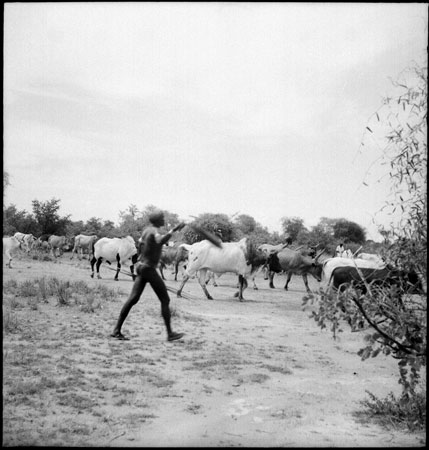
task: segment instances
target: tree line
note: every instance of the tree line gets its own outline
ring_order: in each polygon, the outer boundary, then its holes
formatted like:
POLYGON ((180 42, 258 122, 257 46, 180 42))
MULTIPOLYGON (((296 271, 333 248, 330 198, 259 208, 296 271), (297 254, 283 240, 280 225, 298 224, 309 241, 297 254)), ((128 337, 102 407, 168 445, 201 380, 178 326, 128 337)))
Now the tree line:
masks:
MULTIPOLYGON (((196 224, 216 234, 225 242, 236 241, 245 236, 249 237, 256 245, 267 243, 277 244, 285 242, 289 237, 296 246, 303 246, 325 248, 327 253, 334 254, 335 248, 341 240, 353 251, 362 246, 370 247, 374 252, 381 245, 366 239, 366 233, 363 227, 356 223, 343 218, 332 218, 322 217, 317 225, 307 229, 302 218, 296 217, 282 217, 281 222, 281 232, 271 232, 251 216, 246 214, 230 216, 222 213, 202 213, 194 218, 196 224)), ((95 234, 100 237, 121 237, 129 234, 137 241, 142 231, 149 223, 148 217, 153 210, 158 209, 155 205, 148 205, 142 209, 133 204, 129 205, 124 211, 119 211, 119 222, 117 226, 111 221, 93 217, 86 221, 73 221, 70 214, 60 215, 61 200, 56 198, 44 201, 32 200, 32 213, 18 209, 13 203, 4 208, 3 215, 3 236, 12 235, 16 232, 29 233, 38 236, 45 234, 65 235, 70 237, 80 234, 95 234)), ((175 238, 180 241, 191 244, 202 239, 191 227, 185 227, 175 238)), ((164 210, 166 220, 165 231, 177 225, 181 220, 178 214, 164 210)), ((8 179, 7 172, 4 178, 8 179)))

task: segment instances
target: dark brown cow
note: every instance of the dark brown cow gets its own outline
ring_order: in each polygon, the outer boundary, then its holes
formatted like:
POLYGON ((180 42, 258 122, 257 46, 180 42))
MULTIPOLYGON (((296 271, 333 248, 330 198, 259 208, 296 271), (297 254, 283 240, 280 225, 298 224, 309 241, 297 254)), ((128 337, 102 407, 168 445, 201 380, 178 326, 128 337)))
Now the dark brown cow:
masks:
POLYGON ((302 276, 307 292, 311 292, 308 285, 308 274, 312 275, 317 281, 321 282, 322 268, 322 264, 318 262, 318 258, 322 255, 323 251, 313 259, 308 256, 303 255, 298 251, 285 248, 283 250, 273 253, 268 256, 268 260, 270 283, 270 288, 274 288, 273 279, 274 273, 287 272, 287 280, 284 289, 286 290, 293 274, 300 275, 302 276))
POLYGON ((367 268, 358 268, 351 266, 342 266, 334 269, 329 282, 329 286, 341 292, 352 284, 360 289, 365 293, 367 290, 366 286, 359 272, 361 273, 368 285, 387 286, 395 286, 400 287, 404 292, 411 293, 422 293, 423 289, 422 284, 416 272, 400 270, 390 266, 379 269, 367 268))

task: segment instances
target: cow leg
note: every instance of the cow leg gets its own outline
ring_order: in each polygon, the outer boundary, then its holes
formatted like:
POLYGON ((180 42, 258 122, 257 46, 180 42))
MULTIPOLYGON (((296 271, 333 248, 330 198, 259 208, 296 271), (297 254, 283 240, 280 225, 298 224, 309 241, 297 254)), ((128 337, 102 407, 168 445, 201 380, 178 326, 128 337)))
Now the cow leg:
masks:
POLYGON ((243 275, 239 275, 239 290, 234 296, 234 297, 238 297, 239 301, 243 301, 244 300, 243 295, 243 291, 245 290, 248 285, 246 278, 243 275))
POLYGON ((210 275, 207 277, 206 276, 205 284, 208 284, 209 283, 211 278, 210 275))
POLYGON ((307 292, 307 293, 311 293, 311 291, 308 284, 308 279, 307 274, 303 274, 302 276, 307 292))
POLYGON ((206 277, 207 269, 200 269, 199 273, 198 278, 199 283, 202 288, 204 293, 209 300, 213 300, 206 287, 206 285, 205 281, 206 277))
POLYGON ((216 274, 214 272, 210 272, 210 274, 207 279, 206 284, 207 285, 210 281, 211 278, 213 282, 214 283, 212 283, 214 287, 217 287, 218 285, 216 281, 216 274))
POLYGON ((285 283, 284 289, 287 290, 288 290, 288 285, 291 279, 292 275, 292 273, 288 273, 287 276, 286 285, 285 283))
POLYGON ((8 263, 6 263, 6 267, 7 265, 10 269, 11 267, 11 265, 12 257, 9 252, 6 252, 6 255, 8 259, 8 263))
POLYGON ((275 288, 274 284, 273 283, 274 273, 273 271, 269 271, 269 287, 271 288, 275 288))
POLYGON ((186 282, 189 280, 190 276, 185 272, 185 273, 183 277, 181 285, 178 290, 176 295, 178 296, 176 297, 181 297, 181 293, 186 282))
POLYGON ((117 268, 116 273, 114 279, 116 281, 118 281, 118 276, 121 268, 120 257, 118 253, 116 256, 117 264, 117 268))
POLYGON ((99 269, 102 262, 102 257, 101 257, 99 258, 98 259, 96 264, 97 278, 100 279, 102 278, 99 273, 99 269))
POLYGON ((136 275, 134 273, 134 265, 137 263, 138 259, 138 255, 136 254, 134 255, 133 255, 131 259, 132 263, 130 266, 130 271, 132 275, 132 280, 135 281, 136 277, 136 275))
POLYGON ((159 268, 162 279, 165 281, 166 279, 164 276, 163 270, 165 267, 165 266, 161 261, 159 268))
POLYGON ((264 279, 265 280, 269 280, 269 271, 268 267, 264 266, 263 265, 264 279))
POLYGON ((255 281, 256 275, 256 273, 255 273, 252 278, 253 285, 253 289, 256 290, 258 290, 258 288, 255 281))
POLYGON ((91 268, 91 278, 95 277, 94 276, 94 264, 96 263, 96 259, 97 258, 93 257, 90 262, 91 268))
POLYGON ((174 276, 174 280, 177 281, 177 277, 179 265, 179 262, 176 262, 174 266, 175 267, 174 276))

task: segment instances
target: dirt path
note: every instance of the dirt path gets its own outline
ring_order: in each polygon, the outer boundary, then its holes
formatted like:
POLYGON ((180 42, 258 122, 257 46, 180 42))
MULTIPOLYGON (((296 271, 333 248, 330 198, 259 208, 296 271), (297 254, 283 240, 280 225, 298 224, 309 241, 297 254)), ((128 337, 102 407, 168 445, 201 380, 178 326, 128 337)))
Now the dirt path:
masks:
MULTIPOLYGON (((422 446, 426 434, 384 430, 378 426, 361 423, 353 413, 363 409, 359 402, 366 398, 366 389, 381 397, 392 391, 399 394, 396 362, 383 356, 362 362, 356 352, 363 344, 363 334, 346 331, 334 342, 329 331, 321 331, 301 308, 304 286, 301 278, 293 277, 288 293, 283 290, 284 277, 276 277, 276 290, 269 289, 267 280, 257 279, 259 290, 247 289, 242 304, 233 298, 235 277, 227 275, 219 279, 220 287, 208 287, 215 300, 206 301, 196 280, 190 280, 183 291, 199 299, 176 298, 172 293, 173 329, 187 333, 182 341, 167 343, 157 299, 149 286, 125 323, 123 331, 132 340, 118 341, 107 338, 131 286, 131 280, 121 273, 119 282, 112 281, 114 273, 102 268, 103 280, 90 279, 88 262, 71 261, 65 256, 57 263, 21 259, 15 261, 15 269, 3 269, 4 283, 14 279, 20 282, 45 276, 69 280, 83 280, 90 286, 103 285, 123 292, 115 301, 107 301, 92 313, 84 313, 76 306, 59 307, 53 298, 34 309, 28 307, 25 299, 17 299, 23 306, 13 310, 22 325, 19 333, 4 334, 4 380, 3 445, 176 446, 270 446, 367 447, 422 446)), ((166 271, 169 286, 177 287, 170 273, 166 271)), ((310 288, 318 284, 311 279, 310 288)))

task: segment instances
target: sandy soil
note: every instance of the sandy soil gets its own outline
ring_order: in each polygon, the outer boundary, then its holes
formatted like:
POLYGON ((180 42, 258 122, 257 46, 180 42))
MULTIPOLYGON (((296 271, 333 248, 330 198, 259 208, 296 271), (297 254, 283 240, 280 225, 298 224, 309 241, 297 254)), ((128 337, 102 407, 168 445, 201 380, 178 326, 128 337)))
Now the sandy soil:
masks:
MULTIPOLYGON (((246 289, 244 303, 233 298, 236 276, 224 275, 219 280, 219 287, 208 286, 215 300, 206 300, 196 280, 190 280, 183 291, 193 298, 178 298, 171 293, 172 322, 174 330, 185 332, 184 340, 167 343, 158 301, 151 288, 147 288, 125 323, 123 332, 130 337, 130 341, 118 341, 108 337, 132 285, 132 280, 122 273, 118 282, 113 281, 114 272, 101 267, 102 280, 91 279, 88 261, 71 260, 66 253, 58 262, 38 261, 22 256, 14 260, 12 269, 3 267, 3 282, 33 280, 43 277, 56 277, 62 280, 83 280, 90 286, 102 285, 120 292, 116 299, 103 301, 94 312, 82 312, 78 305, 59 306, 55 297, 36 305, 18 297, 13 312, 18 319, 19 331, 3 334, 3 445, 117 446, 124 447, 153 446, 198 447, 202 446, 359 447, 408 447, 425 445, 425 433, 411 433, 394 429, 387 430, 357 418, 356 413, 364 409, 359 402, 367 397, 365 390, 384 398, 389 392, 400 393, 395 360, 382 356, 362 362, 355 352, 363 346, 364 333, 351 333, 347 328, 335 342, 329 331, 321 331, 301 306, 305 285, 300 277, 294 277, 287 292, 283 290, 284 276, 275 277, 276 289, 268 289, 268 281, 257 278, 258 290, 246 289)), ((168 287, 177 288, 171 272, 167 269, 168 287)), ((11 298, 5 296, 3 310, 10 307, 11 298)), ((317 288, 317 282, 310 279, 310 287, 317 288)))

